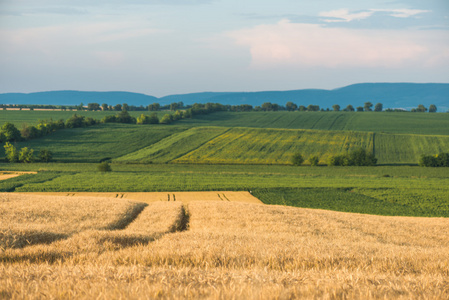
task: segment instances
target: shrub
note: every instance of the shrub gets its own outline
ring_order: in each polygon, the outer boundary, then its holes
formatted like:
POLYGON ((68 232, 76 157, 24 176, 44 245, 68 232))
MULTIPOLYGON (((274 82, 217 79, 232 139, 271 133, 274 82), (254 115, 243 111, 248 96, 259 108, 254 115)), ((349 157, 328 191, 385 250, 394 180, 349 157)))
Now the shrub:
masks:
POLYGON ((328 166, 374 166, 377 162, 377 158, 373 154, 368 152, 364 148, 360 148, 354 150, 347 154, 343 154, 329 157, 328 166))
POLYGON ((169 124, 173 122, 173 118, 171 114, 166 114, 161 118, 160 123, 163 124, 169 124))
POLYGON ((317 166, 319 162, 319 156, 315 155, 311 155, 308 159, 308 160, 312 167, 313 166, 317 166))
POLYGON ((17 162, 19 158, 19 154, 17 150, 13 145, 8 142, 6 142, 5 146, 4 144, 5 152, 5 156, 7 161, 10 162, 17 162))
POLYGON ((441 154, 433 155, 421 155, 419 162, 420 167, 421 166, 428 167, 449 167, 449 153, 439 153, 441 154))
POLYGON ((18 155, 18 158, 19 162, 27 163, 31 163, 34 161, 34 157, 33 155, 34 151, 33 149, 29 149, 26 147, 25 147, 21 149, 18 155))
POLYGON ((108 162, 105 161, 101 163, 98 166, 98 171, 103 172, 111 172, 112 170, 112 169, 108 162))
POLYGON ((300 153, 297 153, 292 156, 292 160, 291 160, 293 165, 299 166, 304 162, 304 158, 303 157, 300 153))
POLYGON ((41 149, 38 154, 40 161, 44 162, 48 162, 52 159, 53 153, 47 149, 41 149))

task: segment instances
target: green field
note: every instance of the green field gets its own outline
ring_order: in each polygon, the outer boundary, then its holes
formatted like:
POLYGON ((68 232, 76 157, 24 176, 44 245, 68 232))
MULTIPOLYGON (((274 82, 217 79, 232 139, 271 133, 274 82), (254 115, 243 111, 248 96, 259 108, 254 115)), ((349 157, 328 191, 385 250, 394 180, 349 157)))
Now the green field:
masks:
POLYGON ((164 191, 210 191, 243 190, 251 191, 265 203, 373 214, 386 215, 419 216, 449 217, 449 172, 444 169, 401 166, 401 167, 382 166, 378 167, 305 167, 254 165, 204 165, 158 164, 145 165, 113 164, 111 173, 100 173, 96 171, 97 164, 71 164, 51 163, 49 164, 22 165, 0 164, 1 169, 18 169, 41 170, 37 175, 26 175, 0 182, 0 191, 31 192, 83 192, 141 192, 164 191))
POLYGON ((171 161, 199 147, 212 139, 230 129, 221 127, 197 127, 175 133, 149 146, 130 153, 115 159, 116 162, 153 163, 163 163, 171 161))
POLYGON ((334 130, 359 131, 411 134, 440 135, 449 135, 449 113, 441 113, 381 112, 295 112, 278 111, 280 112, 223 112, 197 116, 195 119, 181 120, 182 124, 215 126, 236 127, 275 128, 296 129, 334 130))
MULTIPOLYGON (((152 163, 225 164, 290 164, 292 156, 296 153, 301 153, 306 160, 311 155, 319 155, 321 164, 326 164, 329 156, 342 154, 360 147, 373 151, 378 160, 378 164, 417 164, 421 154, 431 155, 447 151, 449 147, 449 136, 375 133, 370 132, 286 129, 210 127, 205 126, 191 127, 183 125, 141 125, 119 124, 99 124, 92 127, 60 130, 44 137, 18 143, 17 147, 27 147, 35 150, 48 149, 54 153, 54 160, 60 162, 98 162, 107 158, 122 163, 152 163)), ((4 148, 0 147, 0 156, 4 156, 4 148)))
MULTIPOLYGON (((23 142, 17 143, 17 147, 27 147, 33 149, 37 152, 41 149, 46 148, 53 152, 53 160, 60 162, 98 162, 104 159, 110 159, 122 156, 153 144, 166 137, 177 132, 185 130, 185 128, 180 127, 157 125, 149 126, 125 124, 110 124, 101 124, 85 128, 65 129, 57 131, 47 136, 23 142)), ((4 150, 1 146, 0 153, 4 157, 4 150)))
POLYGON ((368 133, 354 132, 329 131, 296 130, 276 129, 232 128, 232 129, 211 140, 197 149, 175 160, 174 162, 186 163, 237 164, 291 164, 291 158, 296 153, 301 153, 306 159, 310 154, 319 155, 322 163, 326 162, 330 154, 339 154, 360 147, 372 150, 373 146, 372 134, 368 133))
MULTIPOLYGON (((41 138, 16 143, 17 148, 28 147, 38 151, 45 148, 54 153, 53 163, 12 164, 0 163, 0 170, 39 171, 34 175, 25 175, 0 182, 0 191, 7 192, 70 191, 113 192, 190 191, 210 191, 243 190, 251 191, 265 203, 385 215, 449 217, 449 173, 446 168, 425 168, 406 165, 416 165, 421 154, 433 154, 449 151, 449 114, 296 112, 252 112, 248 113, 215 113, 167 125, 100 124, 85 128, 63 129, 41 138), (319 155, 321 164, 327 163, 328 156, 347 152, 359 147, 374 151, 380 165, 375 167, 296 167, 289 165, 293 153, 300 153, 307 159, 309 155, 319 155), (107 159, 113 161, 111 174, 97 172, 98 162, 107 159)), ((70 117, 74 112, 1 111, 0 117, 18 124, 25 122, 32 124, 39 119, 70 117)), ((113 112, 83 112, 98 119, 113 112)), ((0 156, 5 156, 2 146, 0 156)), ((133 112, 136 117, 141 112, 133 112)))
MULTIPOLYGON (((22 124, 33 125, 37 125, 39 120, 51 120, 49 119, 58 120, 62 119, 66 120, 75 114, 93 118, 93 119, 100 120, 105 116, 110 115, 115 115, 119 112, 115 111, 75 111, 77 110, 69 111, 42 111, 36 110, 32 111, 26 110, 21 111, 11 110, 0 110, 0 126, 6 122, 14 123, 19 130, 22 126, 22 124)), ((143 113, 149 115, 154 112, 146 111, 130 111, 129 114, 136 118, 143 113)), ((157 113, 160 119, 164 114, 173 112, 167 111, 159 111, 157 113)))

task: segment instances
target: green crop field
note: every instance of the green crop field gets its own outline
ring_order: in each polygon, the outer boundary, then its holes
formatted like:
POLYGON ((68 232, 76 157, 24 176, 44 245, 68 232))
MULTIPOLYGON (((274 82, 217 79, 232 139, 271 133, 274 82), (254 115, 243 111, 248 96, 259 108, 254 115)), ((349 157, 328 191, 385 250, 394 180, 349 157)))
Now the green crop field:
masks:
POLYGON ((197 127, 179 132, 169 136, 149 146, 134 152, 132 152, 116 159, 114 161, 119 162, 160 163, 168 162, 177 158, 199 147, 206 142, 229 129, 222 127, 197 127))
MULTIPOLYGON (((114 158, 122 156, 153 144, 166 137, 174 133, 185 130, 185 128, 171 126, 155 125, 145 125, 113 124, 101 124, 85 128, 65 129, 57 131, 47 136, 18 143, 16 147, 27 147, 33 149, 37 152, 41 149, 48 149, 53 152, 53 160, 61 162, 98 162, 103 159, 114 158)), ((4 150, 1 146, 0 153, 4 157, 4 150)))
POLYGON ((339 130, 360 131, 413 134, 438 135, 449 135, 449 113, 416 113, 406 112, 400 113, 388 112, 294 112, 278 111, 280 112, 222 112, 198 116, 194 119, 181 120, 181 124, 189 124, 197 126, 203 125, 212 126, 239 127, 275 128, 298 129, 339 130))
POLYGON ((378 159, 379 163, 386 164, 416 164, 422 154, 428 155, 432 155, 443 152, 449 152, 449 136, 442 136, 402 134, 375 134, 375 154, 378 159))
MULTIPOLYGON (((249 113, 215 113, 177 122, 171 125, 100 124, 85 128, 59 130, 47 136, 17 143, 17 148, 28 147, 38 151, 45 148, 53 152, 53 163, 12 164, 0 163, 0 170, 39 171, 37 173, 0 181, 0 191, 7 192, 72 191, 111 192, 194 191, 207 191, 244 190, 251 191, 265 203, 385 215, 449 217, 449 173, 446 168, 428 168, 404 166, 416 164, 420 155, 447 152, 449 148, 449 114, 390 113, 278 112, 253 112, 249 113), (358 147, 373 150, 381 167, 295 167, 288 165, 293 154, 300 153, 307 159, 309 155, 318 155, 322 165, 330 155, 345 153, 358 147), (101 173, 97 171, 98 161, 111 159, 113 172, 101 173)), ((34 124, 40 119, 66 119, 75 112, 0 111, 0 120, 34 124)), ((81 114, 99 119, 106 114, 115 114, 115 112, 84 112, 81 114)), ((4 148, 0 147, 0 156, 4 156, 4 148)), ((142 112, 133 112, 134 117, 142 112)))
MULTIPOLYGON (((0 182, 0 191, 31 192, 79 192, 84 191, 93 192, 211 191, 244 190, 251 191, 265 203, 384 215, 422 216, 449 217, 449 173, 444 169, 413 167, 393 167, 389 166, 371 167, 306 167, 255 165, 190 165, 162 164, 138 165, 112 164, 113 173, 100 173, 96 171, 97 164, 64 164, 56 163, 44 164, 34 164, 34 170, 41 170, 37 175, 26 175, 6 180, 0 182)), ((11 164, 1 164, 0 169, 17 169, 11 164)), ((33 165, 18 165, 23 169, 33 169, 33 165)))
POLYGON ((175 160, 174 162, 187 163, 200 163, 263 164, 290 164, 292 156, 296 153, 302 153, 306 158, 311 154, 319 155, 323 164, 331 154, 339 154, 343 152, 360 147, 372 150, 373 144, 372 134, 360 132, 324 131, 300 130, 273 129, 233 128, 232 129, 213 139, 197 149, 175 160))
MULTIPOLYGON (((34 110, 35 111, 25 110, 20 111, 18 110, 0 110, 0 126, 7 122, 13 123, 16 127, 21 128, 23 124, 32 125, 36 125, 39 120, 51 120, 49 119, 58 120, 62 119, 66 120, 75 114, 87 117, 90 117, 97 120, 101 120, 105 116, 110 115, 114 115, 118 113, 117 111, 75 111, 77 110, 70 111, 68 110, 64 111, 56 110, 58 111, 34 110)), ((147 111, 130 111, 129 114, 136 118, 143 113, 148 115, 153 112, 147 111)), ((173 112, 167 111, 159 111, 157 113, 160 118, 165 114, 173 112)))

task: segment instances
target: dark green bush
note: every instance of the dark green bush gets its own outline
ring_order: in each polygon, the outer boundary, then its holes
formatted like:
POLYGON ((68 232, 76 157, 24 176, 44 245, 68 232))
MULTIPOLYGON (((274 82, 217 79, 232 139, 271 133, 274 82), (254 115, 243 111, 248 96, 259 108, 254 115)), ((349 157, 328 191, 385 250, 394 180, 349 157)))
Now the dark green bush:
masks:
POLYGON ((101 163, 98 166, 98 171, 103 172, 111 172, 112 170, 112 169, 108 162, 105 161, 101 163))

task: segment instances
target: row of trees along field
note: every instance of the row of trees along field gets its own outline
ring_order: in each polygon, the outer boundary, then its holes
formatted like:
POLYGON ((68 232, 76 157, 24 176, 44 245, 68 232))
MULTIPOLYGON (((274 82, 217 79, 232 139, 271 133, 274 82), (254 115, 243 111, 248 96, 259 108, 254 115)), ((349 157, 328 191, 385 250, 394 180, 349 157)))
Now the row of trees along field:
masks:
MULTIPOLYGON (((145 110, 152 111, 169 110, 173 111, 185 109, 185 110, 197 108, 199 105, 203 105, 207 111, 209 106, 220 107, 214 111, 234 111, 232 112, 252 111, 331 111, 331 109, 327 108, 320 108, 320 106, 311 104, 307 106, 298 105, 290 101, 284 106, 274 103, 266 102, 259 106, 252 107, 254 106, 246 104, 240 105, 224 105, 217 103, 212 103, 200 104, 196 103, 192 105, 184 106, 183 102, 176 102, 166 105, 161 106, 159 103, 154 103, 147 106, 146 109, 142 106, 138 107, 132 106, 128 106, 125 102, 123 105, 119 104, 113 106, 103 103, 101 106, 97 103, 88 103, 87 110, 93 111, 97 110, 110 111, 119 111, 123 110, 130 111, 141 111, 145 110)), ((338 104, 332 105, 332 111, 345 111, 351 112, 356 111, 360 112, 367 111, 373 111, 377 112, 384 111, 383 104, 381 103, 373 104, 370 102, 365 102, 363 106, 359 106, 355 108, 351 105, 347 105, 343 110, 338 104)), ((417 108, 413 108, 411 112, 437 112, 437 107, 433 104, 427 109, 424 105, 420 104, 417 108)), ((403 109, 394 109, 388 108, 385 111, 406 111, 403 109)))
MULTIPOLYGON (((266 102, 259 106, 254 106, 248 104, 236 105, 224 105, 216 103, 211 103, 201 104, 205 106, 216 105, 221 105, 221 111, 241 112, 254 111, 341 111, 354 112, 373 111, 377 112, 384 111, 397 111, 402 112, 407 110, 400 108, 390 108, 384 109, 382 103, 376 103, 375 105, 370 102, 365 102, 363 106, 358 106, 348 105, 344 108, 337 104, 333 105, 332 108, 322 108, 318 105, 311 104, 307 106, 297 104, 290 101, 283 106, 276 103, 266 102)), ((162 105, 158 103, 154 103, 147 106, 140 105, 140 106, 129 105, 126 103, 113 105, 94 103, 88 103, 86 107, 83 103, 75 106, 36 105, 10 105, 0 104, 0 108, 4 110, 9 109, 28 109, 32 110, 37 109, 59 109, 63 110, 92 111, 157 111, 169 110, 171 111, 182 110, 187 110, 200 104, 188 105, 186 107, 183 102, 174 102, 170 104, 162 105)), ((437 106, 432 104, 427 108, 421 104, 416 108, 412 108, 410 112, 437 112, 437 106)))
MULTIPOLYGON (((328 166, 375 166, 377 163, 377 158, 371 153, 362 148, 357 149, 353 150, 346 154, 342 154, 338 155, 330 156, 328 160, 328 166)), ((302 165, 305 161, 304 157, 299 153, 295 153, 292 158, 292 164, 298 166, 302 165)), ((318 155, 312 155, 307 159, 311 166, 317 166, 319 162, 320 158, 318 155)))

